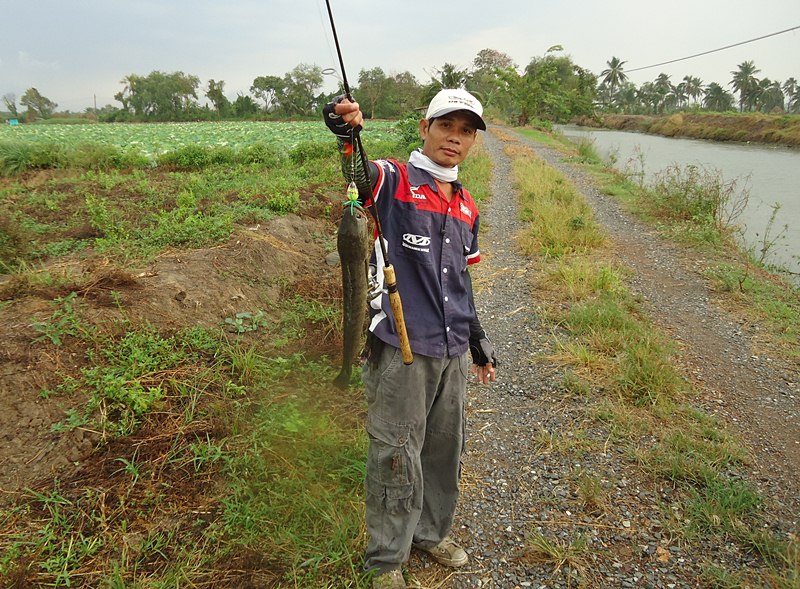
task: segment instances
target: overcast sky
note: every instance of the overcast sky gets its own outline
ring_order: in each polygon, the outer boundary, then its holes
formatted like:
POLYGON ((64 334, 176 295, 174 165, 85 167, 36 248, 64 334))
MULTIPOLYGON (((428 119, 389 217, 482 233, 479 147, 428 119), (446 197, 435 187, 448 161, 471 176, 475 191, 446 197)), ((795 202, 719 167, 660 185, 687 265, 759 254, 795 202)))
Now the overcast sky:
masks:
MULTIPOLYGON (((19 99, 27 88, 34 87, 59 105, 58 110, 82 111, 93 104, 121 106, 113 99, 126 75, 181 71, 199 77, 203 94, 209 79, 223 80, 229 99, 246 92, 258 75, 282 75, 301 63, 338 68, 324 0, 136 0, 30 0, 23 2, 0 1, 0 95, 12 93, 19 99)), ((626 71, 715 49, 800 25, 800 0, 777 0, 764 4, 740 0, 673 0, 667 3, 627 0, 568 0, 560 2, 492 0, 331 0, 349 79, 354 86, 360 69, 381 66, 387 74, 409 71, 421 82, 429 82, 431 71, 447 62, 468 69, 479 50, 489 47, 508 54, 520 68, 558 43, 577 64, 599 75, 613 55, 625 61, 626 71)), ((686 74, 727 85, 738 64, 751 59, 760 70, 759 76, 782 82, 792 76, 800 81, 800 29, 691 60, 631 73, 628 78, 638 85, 666 72, 676 85, 686 74)), ((333 90, 336 82, 330 81, 324 90, 333 90)))

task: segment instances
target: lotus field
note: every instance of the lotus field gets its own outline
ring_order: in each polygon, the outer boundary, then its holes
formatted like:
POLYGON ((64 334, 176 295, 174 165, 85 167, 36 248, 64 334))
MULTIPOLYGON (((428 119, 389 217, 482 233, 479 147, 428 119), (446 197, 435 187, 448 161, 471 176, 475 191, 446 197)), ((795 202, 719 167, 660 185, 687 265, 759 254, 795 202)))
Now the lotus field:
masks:
MULTIPOLYGON (((102 144, 124 149, 135 149, 148 158, 154 159, 163 154, 190 145, 209 147, 225 147, 236 150, 257 144, 265 144, 288 150, 305 141, 332 141, 331 135, 321 120, 297 122, 203 122, 193 123, 109 124, 92 124, 0 125, 0 143, 53 143, 68 147, 84 144, 102 144)), ((369 121, 368 125, 369 141, 389 140, 397 123, 384 121, 369 121)))

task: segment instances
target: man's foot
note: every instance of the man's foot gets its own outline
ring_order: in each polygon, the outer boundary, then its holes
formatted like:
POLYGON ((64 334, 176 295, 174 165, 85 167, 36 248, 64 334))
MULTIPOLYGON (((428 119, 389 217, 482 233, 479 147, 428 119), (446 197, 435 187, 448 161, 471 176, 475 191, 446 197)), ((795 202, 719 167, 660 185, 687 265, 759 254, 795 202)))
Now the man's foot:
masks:
POLYGON ((372 585, 373 589, 406 589, 406 583, 400 570, 398 568, 374 577, 372 585))
POLYGON ((414 547, 428 553, 439 563, 445 566, 456 568, 462 566, 467 563, 468 557, 464 549, 455 542, 452 537, 448 536, 437 545, 429 548, 414 544, 414 547))

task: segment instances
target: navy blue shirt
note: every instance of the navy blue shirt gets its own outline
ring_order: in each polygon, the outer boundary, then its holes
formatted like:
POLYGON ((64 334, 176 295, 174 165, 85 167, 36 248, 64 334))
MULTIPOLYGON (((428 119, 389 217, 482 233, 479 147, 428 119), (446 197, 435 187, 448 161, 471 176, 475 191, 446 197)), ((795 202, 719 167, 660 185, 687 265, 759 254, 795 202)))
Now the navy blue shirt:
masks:
MULTIPOLYGON (((476 315, 470 299, 466 273, 468 265, 480 261, 478 242, 479 214, 473 199, 460 184, 454 183, 455 193, 450 201, 440 194, 435 181, 429 173, 410 164, 401 164, 393 160, 377 160, 379 175, 373 191, 373 199, 379 215, 390 263, 394 266, 412 353, 436 358, 459 356, 468 350, 470 323, 476 315)), ((387 343, 399 348, 399 342, 383 274, 384 259, 377 240, 371 261, 377 268, 377 277, 382 294, 370 302, 370 331, 387 343)))

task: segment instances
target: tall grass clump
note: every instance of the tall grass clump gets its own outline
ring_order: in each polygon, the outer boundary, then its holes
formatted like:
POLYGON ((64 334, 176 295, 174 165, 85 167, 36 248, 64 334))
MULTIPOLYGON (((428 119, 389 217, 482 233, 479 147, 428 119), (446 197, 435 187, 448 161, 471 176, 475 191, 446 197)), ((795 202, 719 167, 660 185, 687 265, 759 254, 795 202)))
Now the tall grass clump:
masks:
POLYGON ((719 171, 707 169, 699 165, 675 166, 668 167, 656 174, 651 186, 646 190, 646 197, 650 202, 652 212, 657 218, 677 222, 690 222, 699 227, 711 229, 721 234, 729 234, 746 206, 749 198, 749 192, 746 188, 740 191, 737 180, 725 181, 719 171))
POLYGON ((574 188, 559 172, 548 166, 531 152, 526 152, 525 157, 517 157, 513 163, 517 187, 521 194, 522 219, 530 224, 530 228, 520 240, 520 245, 527 255, 539 254, 549 258, 559 258, 572 253, 589 251, 603 243, 604 237, 594 221, 591 209, 578 195, 574 188))
POLYGON ((0 173, 4 176, 13 176, 19 174, 29 167, 32 153, 32 145, 19 142, 0 142, 0 173))
POLYGON ((160 155, 157 159, 158 165, 169 166, 184 170, 199 170, 214 165, 231 165, 235 163, 237 158, 235 151, 229 147, 215 146, 211 147, 195 144, 190 144, 160 155))

